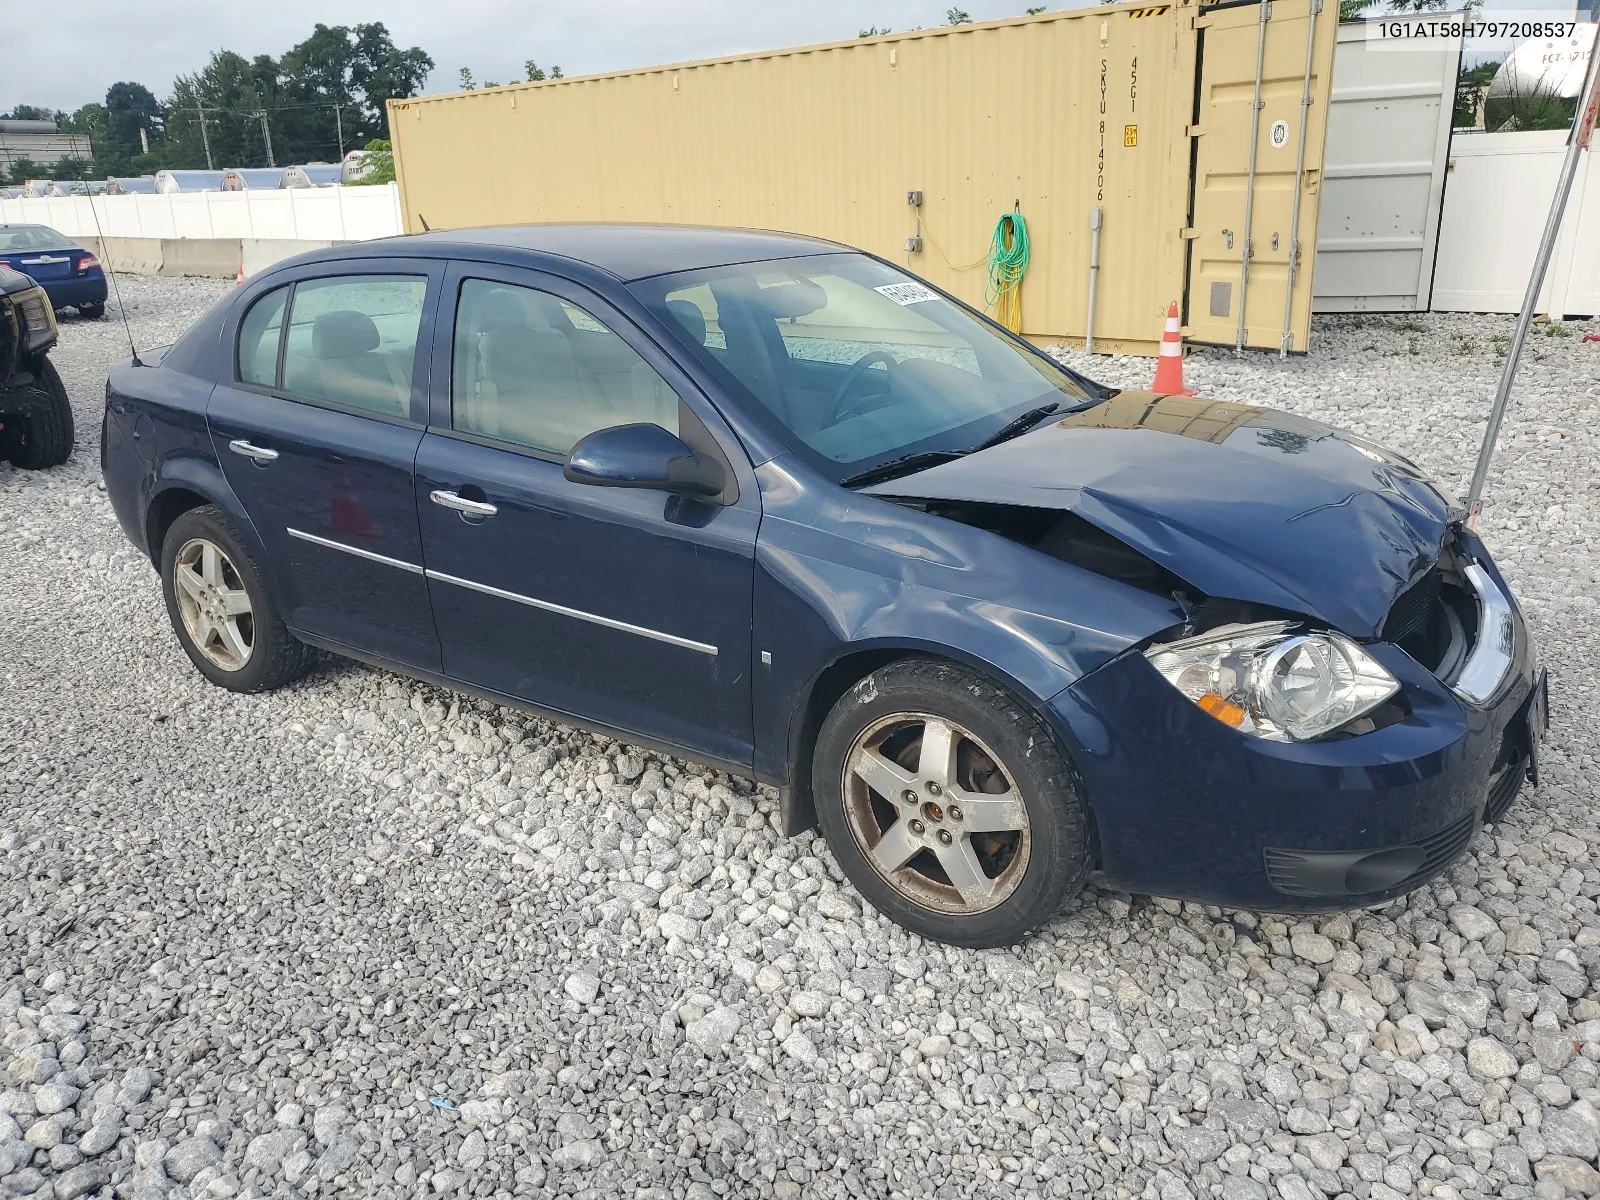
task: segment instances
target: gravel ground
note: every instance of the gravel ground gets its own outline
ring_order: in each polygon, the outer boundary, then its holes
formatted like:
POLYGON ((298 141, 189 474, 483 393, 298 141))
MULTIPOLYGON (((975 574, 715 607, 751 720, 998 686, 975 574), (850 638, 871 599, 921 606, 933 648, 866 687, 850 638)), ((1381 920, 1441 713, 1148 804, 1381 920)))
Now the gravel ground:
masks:
MULTIPOLYGON (((1600 346, 1538 334, 1504 441, 1485 533, 1522 596, 1555 679, 1546 781, 1439 882, 1384 910, 1299 922, 1092 890, 1056 924, 1014 951, 969 953, 922 942, 864 910, 817 839, 777 837, 769 790, 377 671, 331 662, 284 693, 242 698, 207 686, 175 645, 150 568, 124 542, 98 484, 96 441, 105 369, 125 352, 120 324, 66 321, 56 359, 78 406, 79 452, 62 470, 0 476, 0 1195, 196 1195, 954 1196, 1280 1199, 1558 1196, 1600 1193, 1600 935, 1596 761, 1600 346)), ((1470 468, 1509 319, 1427 316, 1319 321, 1314 358, 1196 356, 1188 377, 1210 395, 1279 405, 1353 428, 1408 453, 1455 485, 1470 468)), ((213 282, 127 278, 122 284, 141 343, 171 340, 223 289, 213 282)), ((1096 360, 1101 378, 1143 384, 1149 361, 1096 360)))

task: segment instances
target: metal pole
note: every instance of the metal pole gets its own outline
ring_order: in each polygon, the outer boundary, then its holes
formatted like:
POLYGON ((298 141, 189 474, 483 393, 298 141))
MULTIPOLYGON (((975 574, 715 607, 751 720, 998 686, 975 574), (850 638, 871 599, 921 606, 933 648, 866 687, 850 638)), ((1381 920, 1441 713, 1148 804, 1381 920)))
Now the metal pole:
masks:
POLYGON ((196 108, 200 123, 208 170, 215 170, 214 165, 206 119, 204 115, 203 106, 197 101, 196 108))
POLYGON ((1298 144, 1294 180, 1294 192, 1291 220, 1291 233, 1282 331, 1280 341, 1280 358, 1285 360, 1292 345, 1291 325, 1293 296, 1300 259, 1300 212, 1304 187, 1303 180, 1309 112, 1313 100, 1310 87, 1313 67, 1316 20, 1323 7, 1323 0, 1311 0, 1309 8, 1309 22, 1304 69, 1298 144))
POLYGON ((1259 8, 1258 40, 1252 108, 1251 134, 1243 231, 1238 322, 1236 336, 1236 355, 1242 354, 1246 339, 1246 303, 1252 246, 1252 230, 1254 186, 1256 180, 1260 118, 1263 102, 1261 98, 1266 29, 1271 12, 1271 0, 1261 0, 1259 8))
POLYGON ((1580 101, 1569 136, 1568 147, 1511 344, 1499 382, 1467 496, 1468 527, 1476 529, 1483 502, 1482 496, 1498 435, 1509 401, 1511 389, 1538 298, 1560 230, 1565 210, 1580 159, 1590 140, 1600 101, 1600 52, 1591 56, 1580 101))
POLYGON ((1091 253, 1085 347, 1085 354, 1094 354, 1094 325, 1095 319, 1099 265, 1100 237, 1103 215, 1103 209, 1097 206, 1091 210, 1090 219, 1091 241, 1091 253))
POLYGON ((262 127, 266 154, 269 167, 276 167, 271 140, 267 111, 263 109, 254 114, 260 119, 262 127))
POLYGON ((337 103, 334 104, 335 109, 337 134, 339 150, 339 157, 342 162, 345 153, 342 129, 342 106, 337 103))

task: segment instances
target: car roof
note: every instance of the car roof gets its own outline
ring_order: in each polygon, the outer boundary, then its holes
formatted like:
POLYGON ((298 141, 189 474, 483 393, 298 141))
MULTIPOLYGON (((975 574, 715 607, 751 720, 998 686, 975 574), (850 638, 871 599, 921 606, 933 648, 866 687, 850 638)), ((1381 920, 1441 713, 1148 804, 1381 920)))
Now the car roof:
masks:
POLYGON ((425 233, 371 244, 377 246, 403 241, 434 246, 445 254, 497 248, 557 256, 589 265, 625 281, 702 268, 847 251, 854 248, 816 238, 770 231, 677 225, 568 223, 490 227, 425 233))

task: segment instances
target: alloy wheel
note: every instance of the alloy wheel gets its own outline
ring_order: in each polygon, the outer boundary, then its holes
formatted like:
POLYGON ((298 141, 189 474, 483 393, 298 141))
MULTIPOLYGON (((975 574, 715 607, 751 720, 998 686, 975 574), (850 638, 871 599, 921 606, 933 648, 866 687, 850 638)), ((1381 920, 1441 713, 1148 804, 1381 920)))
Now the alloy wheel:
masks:
POLYGON ((846 759, 842 788, 846 822, 867 860, 902 896, 930 911, 967 916, 994 908, 1012 894, 1026 872, 1030 848, 1027 807, 995 755, 967 729, 949 719, 925 713, 899 713, 874 722, 858 735, 846 759))
POLYGON ((235 672, 245 668, 254 650, 254 613, 247 590, 235 565, 221 547, 206 538, 195 538, 185 542, 176 555, 173 572, 174 589, 186 633, 203 656, 221 670, 235 672))

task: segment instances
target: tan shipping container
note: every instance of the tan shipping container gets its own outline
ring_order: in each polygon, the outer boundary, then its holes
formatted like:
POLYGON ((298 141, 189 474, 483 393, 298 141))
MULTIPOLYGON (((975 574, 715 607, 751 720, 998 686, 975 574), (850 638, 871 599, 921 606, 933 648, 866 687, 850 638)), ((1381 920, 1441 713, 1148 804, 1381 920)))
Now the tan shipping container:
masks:
POLYGON ((1038 341, 1083 341, 1090 316, 1091 210, 1103 211, 1093 329, 1096 350, 1153 354, 1170 300, 1180 302, 1186 337, 1208 343, 1301 351, 1307 347, 1320 174, 1337 9, 1318 0, 1232 0, 1217 5, 1114 5, 592 76, 390 101, 389 115, 407 231, 543 221, 631 221, 755 227, 807 233, 871 250, 982 308, 986 302, 986 258, 996 221, 1015 207, 1026 217, 1033 257, 1022 287, 1023 330, 1038 341))

